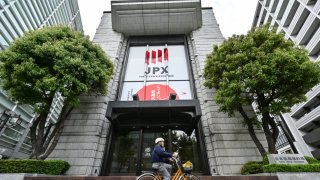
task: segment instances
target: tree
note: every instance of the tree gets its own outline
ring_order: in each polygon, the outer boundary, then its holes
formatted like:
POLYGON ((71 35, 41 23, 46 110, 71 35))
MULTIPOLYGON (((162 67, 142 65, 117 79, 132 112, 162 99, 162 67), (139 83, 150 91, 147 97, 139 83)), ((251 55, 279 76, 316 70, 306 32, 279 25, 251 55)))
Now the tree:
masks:
POLYGON ((276 33, 275 29, 269 30, 268 26, 262 26, 248 32, 248 35, 235 35, 227 40, 220 46, 215 46, 212 53, 207 56, 204 74, 206 87, 218 89, 217 90, 214 98, 219 106, 219 110, 228 113, 231 117, 236 112, 240 112, 252 138, 256 145, 262 155, 266 154, 265 150, 255 134, 254 125, 262 125, 267 140, 269 153, 277 153, 275 145, 279 132, 274 117, 290 110, 290 107, 305 100, 305 94, 320 81, 320 71, 319 64, 309 60, 307 51, 299 47, 296 47, 292 41, 284 39, 284 33, 276 33), (256 112, 262 116, 261 122, 254 118, 249 118, 244 109, 245 106, 250 106, 252 103, 256 103, 256 112))
POLYGON ((0 53, 0 75, 3 89, 8 91, 11 98, 19 103, 32 105, 37 115, 30 129, 30 135, 33 151, 30 158, 44 159, 50 154, 56 145, 64 127, 64 122, 74 107, 78 106, 80 101, 79 96, 85 93, 89 93, 93 95, 102 95, 106 94, 106 86, 113 72, 113 64, 98 45, 94 44, 80 32, 73 31, 69 27, 59 26, 54 27, 47 27, 26 33, 23 37, 19 38, 12 43, 9 48, 0 53), (64 104, 59 117, 53 129, 50 130, 49 135, 45 131, 46 121, 55 93, 61 94, 64 99, 64 104))

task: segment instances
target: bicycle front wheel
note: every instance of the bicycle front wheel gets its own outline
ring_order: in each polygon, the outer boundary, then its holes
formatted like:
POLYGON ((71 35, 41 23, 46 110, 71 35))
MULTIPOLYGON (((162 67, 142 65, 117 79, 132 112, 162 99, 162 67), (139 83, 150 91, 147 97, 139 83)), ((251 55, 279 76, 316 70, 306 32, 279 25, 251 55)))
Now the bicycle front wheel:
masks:
POLYGON ((180 176, 179 180, 200 180, 196 175, 188 174, 182 174, 184 175, 180 176))
POLYGON ((146 174, 143 174, 136 178, 136 180, 162 180, 160 179, 156 176, 154 174, 148 173, 144 173, 146 174))

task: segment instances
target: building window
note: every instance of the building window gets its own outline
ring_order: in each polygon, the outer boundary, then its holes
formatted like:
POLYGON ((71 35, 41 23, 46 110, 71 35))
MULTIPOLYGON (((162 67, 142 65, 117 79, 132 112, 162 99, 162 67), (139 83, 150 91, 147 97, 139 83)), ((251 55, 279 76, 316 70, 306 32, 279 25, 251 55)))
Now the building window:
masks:
POLYGON ((129 101, 133 100, 133 95, 138 95, 139 100, 168 100, 170 95, 171 94, 175 94, 175 100, 192 99, 193 97, 191 91, 190 79, 188 69, 186 51, 184 45, 164 45, 160 46, 131 46, 129 49, 128 61, 125 74, 120 100, 123 101, 129 101))

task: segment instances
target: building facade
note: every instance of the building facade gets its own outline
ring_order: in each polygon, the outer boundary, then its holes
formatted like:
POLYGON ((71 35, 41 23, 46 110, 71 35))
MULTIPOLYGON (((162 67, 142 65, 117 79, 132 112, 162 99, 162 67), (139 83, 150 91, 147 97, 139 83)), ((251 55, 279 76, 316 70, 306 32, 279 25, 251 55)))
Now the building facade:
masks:
MULTIPOLYGON (((287 39, 294 41, 298 45, 304 47, 309 53, 310 59, 317 62, 320 58, 319 54, 320 52, 320 18, 319 14, 320 10, 320 1, 314 0, 259 0, 258 3, 253 23, 253 27, 268 23, 272 26, 276 28, 278 32, 284 32, 287 39)), ((318 84, 306 94, 307 101, 293 106, 290 113, 283 114, 283 119, 290 130, 293 137, 294 144, 297 150, 297 152, 308 156, 313 156, 318 159, 320 159, 320 100, 319 96, 320 94, 320 87, 318 84)))
MULTIPOLYGON (((45 26, 49 26, 61 24, 68 25, 76 30, 82 31, 81 19, 77 0, 36 0, 38 1, 30 0, 0 0, 0 51, 5 49, 17 38, 21 37, 25 32, 37 29, 45 26)), ((0 155, 4 158, 26 158, 31 152, 31 148, 30 139, 28 135, 31 124, 35 116, 32 107, 25 105, 21 105, 9 100, 7 93, 0 88, 0 122, 1 126, 0 137, 0 155), (22 119, 22 123, 19 125, 10 124, 11 119, 9 119, 8 123, 4 123, 11 117, 7 117, 8 112, 14 112, 14 114, 22 119)), ((63 102, 62 97, 57 94, 53 103, 51 111, 48 117, 48 122, 55 122, 60 112, 63 102)))
MULTIPOLYGON (((239 174, 241 166, 248 161, 260 160, 261 157, 246 128, 241 123, 241 114, 231 117, 218 111, 218 107, 213 98, 215 90, 204 87, 203 73, 206 57, 213 49, 213 45, 220 45, 224 40, 213 12, 211 8, 201 8, 201 1, 197 0, 184 1, 180 0, 171 1, 111 0, 111 11, 104 12, 93 40, 102 47, 112 60, 115 66, 115 73, 108 85, 108 95, 99 97, 86 95, 82 95, 80 107, 71 112, 70 117, 66 120, 64 130, 54 151, 50 156, 51 159, 64 159, 72 165, 66 174, 71 175, 138 175, 144 170, 150 170, 150 157, 154 144, 155 137, 165 137, 168 152, 178 151, 182 160, 191 160, 195 167, 195 172, 203 174, 239 174)), ((263 132, 257 128, 257 135, 262 142, 266 146, 263 132)), ((248 108, 248 113, 253 113, 252 109, 248 108)))

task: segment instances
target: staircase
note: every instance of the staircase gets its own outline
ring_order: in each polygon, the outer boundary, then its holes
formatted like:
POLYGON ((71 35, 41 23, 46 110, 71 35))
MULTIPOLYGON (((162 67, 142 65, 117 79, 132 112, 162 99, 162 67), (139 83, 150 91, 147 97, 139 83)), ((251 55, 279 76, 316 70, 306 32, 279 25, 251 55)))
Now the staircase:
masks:
MULTIPOLYGON (((134 176, 48 176, 38 177, 34 177, 28 176, 30 177, 25 177, 24 180, 135 180, 136 177, 134 176)), ((276 176, 200 176, 198 177, 202 180, 278 180, 278 177, 276 176)))

